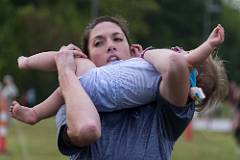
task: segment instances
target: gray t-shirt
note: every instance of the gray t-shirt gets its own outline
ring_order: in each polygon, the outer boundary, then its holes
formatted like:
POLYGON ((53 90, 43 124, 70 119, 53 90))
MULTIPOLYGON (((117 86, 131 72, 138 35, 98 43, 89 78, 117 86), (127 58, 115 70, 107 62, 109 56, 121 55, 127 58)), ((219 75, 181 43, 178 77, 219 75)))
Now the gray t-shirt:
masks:
POLYGON ((61 134, 62 130, 66 125, 65 116, 65 109, 63 106, 58 113, 56 118, 58 130, 58 146, 60 151, 64 154, 69 155, 71 160, 79 159, 108 160, 135 160, 144 159, 148 160, 157 159, 163 160, 171 158, 171 154, 174 143, 186 127, 189 122, 192 118, 194 111, 194 105, 191 103, 184 107, 179 107, 171 105, 160 96, 158 91, 159 89, 160 75, 151 64, 140 58, 134 58, 129 60, 114 63, 106 66, 91 70, 80 78, 80 82, 93 101, 100 114, 102 131, 102 137, 94 143, 88 146, 81 148, 67 146, 62 140, 61 134))

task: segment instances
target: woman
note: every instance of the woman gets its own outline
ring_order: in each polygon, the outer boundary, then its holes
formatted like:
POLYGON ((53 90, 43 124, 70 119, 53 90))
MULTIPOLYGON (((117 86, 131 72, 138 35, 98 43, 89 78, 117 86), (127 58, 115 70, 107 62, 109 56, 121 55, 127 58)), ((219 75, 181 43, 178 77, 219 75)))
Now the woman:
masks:
MULTIPOLYGON (((98 130, 100 125, 97 113, 91 101, 82 88, 74 73, 75 67, 73 56, 66 53, 60 53, 56 58, 60 85, 66 104, 66 118, 63 107, 57 115, 57 124, 59 131, 58 144, 61 152, 70 156, 70 159, 127 159, 131 160, 136 159, 170 159, 174 143, 182 133, 192 118, 195 108, 192 102, 188 101, 189 85, 188 77, 189 71, 187 63, 181 56, 175 54, 167 58, 170 65, 164 65, 165 63, 159 63, 159 68, 162 68, 159 89, 159 95, 154 102, 139 107, 112 112, 100 112, 101 128, 101 132, 98 130), (80 102, 79 96, 85 97, 84 102, 80 102), (78 109, 82 106, 82 110, 78 109), (84 115, 86 119, 83 121, 84 115), (101 138, 99 139, 101 133, 101 138)), ((83 52, 89 54, 90 59, 98 66, 106 65, 109 60, 127 59, 131 57, 129 44, 126 32, 118 21, 111 18, 105 17, 96 19, 92 24, 90 24, 86 31, 83 48, 83 52)), ((209 58, 204 66, 199 65, 197 68, 202 71, 199 76, 199 84, 203 85, 203 90, 206 88, 205 92, 207 97, 204 103, 204 107, 210 102, 219 89, 219 85, 224 88, 222 84, 218 83, 221 76, 218 74, 221 69, 216 70, 216 65, 214 60, 209 58), (210 83, 204 87, 204 80, 208 79, 210 83), (201 74, 205 72, 209 74, 201 74)), ((145 52, 144 57, 147 59, 155 54, 154 50, 145 52)), ((207 44, 209 52, 213 50, 216 44, 212 46, 207 44)), ((149 81, 143 82, 143 85, 152 82, 150 77, 149 81)))
MULTIPOLYGON (((170 158, 172 148, 175 141, 185 128, 192 116, 195 109, 191 101, 188 102, 189 84, 189 71, 193 66, 198 65, 203 62, 205 67, 198 66, 200 76, 198 85, 202 85, 207 98, 203 103, 203 107, 212 99, 211 96, 216 87, 215 83, 209 84, 208 77, 212 76, 215 78, 216 71, 211 59, 204 61, 218 44, 222 43, 224 39, 224 30, 220 25, 216 27, 209 37, 207 41, 187 55, 180 54, 166 49, 154 50, 146 50, 141 56, 154 65, 157 71, 151 65, 147 65, 143 59, 139 58, 128 60, 135 52, 131 52, 131 50, 125 29, 118 20, 110 17, 102 17, 97 19, 87 28, 84 41, 84 52, 89 54, 90 59, 99 67, 111 62, 104 68, 108 69, 107 75, 97 72, 91 71, 81 79, 80 84, 75 74, 76 66, 74 62, 73 55, 78 49, 71 45, 67 47, 59 54, 54 55, 59 75, 60 86, 66 105, 66 119, 63 108, 59 113, 57 117, 57 124, 60 129, 59 134, 59 146, 62 153, 70 155, 71 159, 81 158, 104 159, 166 159, 170 158), (149 101, 144 101, 144 97, 137 96, 139 102, 149 102, 147 105, 139 106, 134 102, 136 108, 128 109, 122 109, 129 105, 124 105, 124 97, 133 100, 133 96, 145 93, 147 88, 152 88, 152 91, 156 92, 153 100, 149 101), (99 112, 102 124, 102 138, 95 142, 89 145, 100 137, 101 132, 99 117, 95 107, 100 111, 110 103, 107 95, 113 97, 114 101, 118 101, 118 96, 114 98, 114 95, 121 95, 119 103, 113 103, 112 111, 121 109, 120 111, 110 112, 99 112), (116 78, 112 76, 118 76, 117 89, 111 85, 96 85, 99 81, 108 82, 116 78), (103 103, 96 103, 99 93, 103 96, 103 103), (93 85, 86 85, 88 81, 93 85), (96 79, 96 74, 100 75, 96 79), (88 95, 84 92, 87 91, 88 95)), ((50 58, 46 58, 45 54, 39 54, 37 57, 28 59, 31 64, 41 64, 46 70, 46 65, 54 66, 55 65, 50 58), (44 57, 42 62, 39 55, 44 57), (44 64, 46 61, 51 63, 44 64)), ((14 104, 13 109, 13 115, 19 119, 27 117, 26 114, 29 109, 14 104), (18 112, 15 110, 22 110, 23 112, 18 112)), ((52 100, 42 104, 48 104, 43 111, 49 111, 51 105, 54 105, 59 98, 58 94, 53 94, 52 100)), ((194 81, 190 85, 195 86, 194 81)), ((104 70, 102 67, 98 70, 104 70)))

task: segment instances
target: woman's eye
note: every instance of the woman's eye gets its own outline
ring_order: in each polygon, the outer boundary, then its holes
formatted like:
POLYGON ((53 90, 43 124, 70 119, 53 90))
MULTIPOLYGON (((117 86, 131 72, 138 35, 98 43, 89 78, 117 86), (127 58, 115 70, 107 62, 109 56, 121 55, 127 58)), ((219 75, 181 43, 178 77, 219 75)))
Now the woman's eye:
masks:
POLYGON ((120 42, 124 39, 121 38, 114 38, 114 41, 120 42))
POLYGON ((103 43, 100 41, 96 42, 94 44, 95 47, 98 47, 103 43))

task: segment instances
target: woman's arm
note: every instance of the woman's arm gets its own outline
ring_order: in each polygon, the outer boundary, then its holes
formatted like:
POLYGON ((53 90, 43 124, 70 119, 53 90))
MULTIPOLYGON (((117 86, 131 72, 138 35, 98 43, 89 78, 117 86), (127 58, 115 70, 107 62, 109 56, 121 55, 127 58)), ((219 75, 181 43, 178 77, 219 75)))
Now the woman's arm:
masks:
POLYGON ((189 88, 189 71, 188 67, 187 62, 183 55, 167 49, 156 49, 152 50, 148 50, 144 55, 144 59, 146 59, 149 63, 153 64, 153 65, 160 74, 162 79, 161 81, 159 90, 162 97, 172 104, 178 106, 185 106, 185 105, 187 101, 189 88))
POLYGON ((72 53, 64 51, 57 55, 55 59, 57 67, 60 87, 65 101, 66 111, 66 119, 68 128, 67 133, 73 143, 78 146, 83 146, 92 143, 100 137, 101 133, 100 119, 96 109, 94 105, 91 100, 82 87, 78 79, 75 74, 76 66, 74 62, 73 51, 72 53))

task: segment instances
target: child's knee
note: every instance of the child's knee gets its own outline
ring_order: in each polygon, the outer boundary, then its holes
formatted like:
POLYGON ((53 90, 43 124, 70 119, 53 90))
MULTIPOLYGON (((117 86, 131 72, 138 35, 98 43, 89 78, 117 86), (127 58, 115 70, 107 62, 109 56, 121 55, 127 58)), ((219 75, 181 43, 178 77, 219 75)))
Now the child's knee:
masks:
POLYGON ((187 61, 186 60, 183 55, 177 54, 179 53, 175 53, 169 56, 168 72, 168 74, 172 74, 170 73, 178 75, 178 74, 182 75, 180 74, 185 74, 189 72, 188 65, 187 61))
POLYGON ((80 76, 85 73, 89 70, 96 67, 95 65, 91 60, 82 58, 75 58, 75 62, 77 67, 76 74, 78 76, 80 76))

